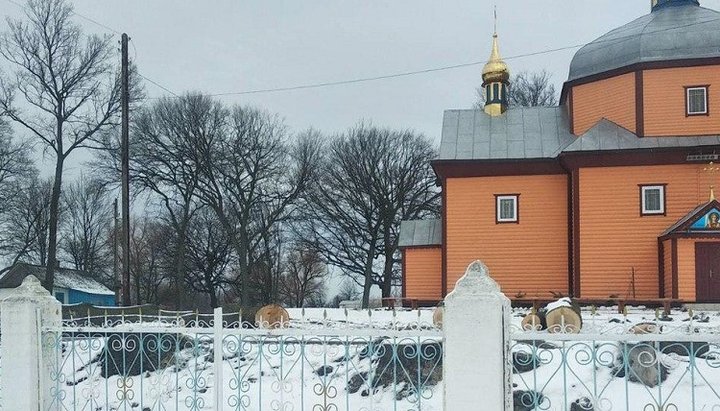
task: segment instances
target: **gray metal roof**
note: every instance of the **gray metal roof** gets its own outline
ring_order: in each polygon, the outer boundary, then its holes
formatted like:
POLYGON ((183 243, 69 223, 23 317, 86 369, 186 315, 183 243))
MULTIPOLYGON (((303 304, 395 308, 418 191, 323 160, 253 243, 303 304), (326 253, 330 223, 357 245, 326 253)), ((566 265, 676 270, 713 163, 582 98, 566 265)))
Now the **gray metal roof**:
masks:
POLYGON ((561 107, 509 109, 503 116, 492 117, 480 110, 450 110, 445 112, 441 144, 438 160, 486 160, 556 158, 560 153, 595 151, 649 149, 671 147, 695 147, 720 145, 720 135, 709 136, 645 137, 640 138, 630 131, 606 119, 602 119, 583 135, 576 137, 570 133, 567 119, 561 107))
POLYGON ((575 55, 570 65, 569 80, 574 80, 638 63, 712 57, 720 57, 720 12, 701 7, 693 0, 675 0, 632 22, 609 32, 580 49, 575 55))
POLYGON ((423 246, 434 245, 441 245, 442 241, 442 226, 441 220, 437 219, 431 220, 414 220, 401 222, 399 245, 401 247, 423 246))
POLYGON ((638 137, 633 133, 607 119, 603 119, 561 151, 566 152, 598 151, 621 150, 646 149, 674 147, 694 147, 703 146, 720 145, 720 136, 665 137, 638 137))
POLYGON ((447 110, 444 115, 442 135, 438 160, 466 160, 554 158, 561 149, 573 141, 575 137, 570 133, 564 108, 558 107, 533 107, 531 108, 511 108, 502 116, 493 117, 488 115, 482 110, 447 110))

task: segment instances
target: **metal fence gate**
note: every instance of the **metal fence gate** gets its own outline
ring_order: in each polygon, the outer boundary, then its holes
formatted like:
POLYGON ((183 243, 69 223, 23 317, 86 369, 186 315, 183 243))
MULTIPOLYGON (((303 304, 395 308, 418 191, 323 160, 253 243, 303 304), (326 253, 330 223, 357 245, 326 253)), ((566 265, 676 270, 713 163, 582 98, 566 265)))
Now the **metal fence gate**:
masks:
POLYGON ((225 314, 219 309, 212 315, 161 312, 155 315, 117 316, 101 316, 64 320, 62 329, 43 329, 43 344, 53 347, 52 402, 45 407, 50 410, 313 410, 423 410, 440 409, 442 395, 436 393, 442 374, 442 332, 427 324, 392 321, 394 316, 385 311, 386 320, 372 318, 377 313, 365 312, 364 319, 352 318, 346 310, 343 318, 300 319, 275 329, 273 324, 263 324, 257 328, 241 321, 239 313, 225 314))

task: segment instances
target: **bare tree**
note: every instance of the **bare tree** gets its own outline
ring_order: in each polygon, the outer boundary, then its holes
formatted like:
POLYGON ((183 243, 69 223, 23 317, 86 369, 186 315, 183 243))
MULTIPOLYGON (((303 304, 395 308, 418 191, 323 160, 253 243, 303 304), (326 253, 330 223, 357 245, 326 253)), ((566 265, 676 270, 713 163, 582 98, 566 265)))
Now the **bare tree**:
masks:
MULTIPOLYGON (((130 144, 132 155, 130 159, 130 174, 134 188, 151 194, 153 203, 158 203, 164 210, 160 213, 174 231, 175 248, 172 254, 175 279, 173 286, 181 286, 185 280, 187 235, 188 226, 199 204, 196 197, 199 178, 196 149, 205 142, 213 142, 223 131, 227 113, 225 108, 219 103, 206 96, 199 94, 186 94, 179 98, 159 100, 149 107, 141 109, 135 117, 130 144)), ((100 159, 95 162, 95 168, 110 175, 119 175, 119 152, 116 142, 110 139, 105 142, 109 149, 100 153, 100 159)))
MULTIPOLYGON (((282 249, 284 239, 278 223, 276 229, 272 230, 264 229, 260 234, 258 243, 253 252, 250 258, 250 289, 256 304, 264 305, 279 302, 279 291, 282 269, 282 249)), ((262 214, 259 221, 262 224, 262 214)))
MULTIPOLYGON (((172 237, 172 230, 167 226, 148 217, 132 219, 130 243, 130 268, 131 280, 134 290, 134 303, 138 304, 153 303, 158 303, 160 291, 167 278, 168 239, 172 237)), ((182 299, 181 295, 175 296, 182 299)))
POLYGON ((50 212, 50 202, 52 190, 52 180, 40 180, 35 177, 23 181, 18 190, 14 190, 14 196, 3 218, 5 224, 3 229, 2 248, 3 253, 10 256, 11 260, 10 267, 20 261, 42 265, 46 265, 50 212))
POLYGON ((228 235, 238 260, 238 277, 235 282, 240 290, 242 304, 253 304, 248 279, 264 234, 273 230, 276 225, 289 217, 298 198, 306 189, 314 174, 314 165, 319 154, 318 143, 308 134, 291 143, 284 124, 275 116, 253 108, 235 107, 229 115, 225 131, 221 137, 196 143, 197 161, 201 166, 201 181, 198 188, 200 199, 215 211, 228 235))
POLYGON ((440 192, 436 187, 436 177, 429 162, 436 157, 436 152, 427 138, 409 131, 395 132, 387 143, 387 152, 378 165, 375 187, 375 195, 380 206, 382 221, 382 245, 383 269, 382 274, 375 283, 380 287, 383 299, 392 296, 393 286, 399 285, 401 279, 399 243, 401 221, 420 219, 439 216, 440 208, 440 192))
MULTIPOLYGON (((544 69, 538 72, 522 72, 514 76, 511 80, 508 96, 508 102, 510 106, 521 107, 554 106, 558 103, 558 98, 554 84, 551 83, 552 75, 544 69)), ((477 97, 475 107, 482 108, 485 103, 484 91, 481 87, 476 89, 477 97)))
POLYGON ((62 199, 64 203, 65 215, 63 219, 60 247, 67 256, 75 269, 85 271, 97 277, 100 281, 112 285, 115 280, 112 276, 111 270, 112 262, 112 248, 111 244, 113 223, 112 210, 105 186, 100 181, 82 177, 69 186, 63 193, 62 199))
POLYGON ((0 219, 10 207, 11 202, 23 185, 23 181, 34 176, 36 172, 32 161, 30 158, 30 148, 28 144, 24 143, 16 143, 13 139, 12 130, 8 123, 0 116, 0 219))
POLYGON ((304 248, 298 243, 288 255, 283 274, 280 278, 279 293, 280 297, 284 302, 292 307, 306 307, 311 305, 315 302, 324 300, 326 289, 325 281, 328 276, 328 267, 321 255, 316 250, 304 248))
POLYGON ((357 284, 353 281, 349 279, 347 279, 342 282, 338 294, 334 297, 331 303, 333 307, 338 307, 342 301, 351 301, 355 300, 361 296, 361 294, 357 288, 357 284))
POLYGON ((58 222, 64 163, 73 151, 83 148, 98 148, 93 144, 96 137, 116 125, 116 115, 120 109, 120 95, 119 78, 113 66, 114 45, 110 36, 83 35, 79 26, 71 22, 72 6, 65 0, 28 0, 24 21, 8 19, 9 30, 0 37, 0 54, 16 68, 13 78, 0 80, 0 110, 24 128, 55 156, 55 172, 50 207, 47 266, 44 286, 51 291, 54 281, 54 268, 57 256, 58 222), (18 93, 23 99, 23 107, 30 107, 27 111, 18 107, 14 101, 18 93))
POLYGON ((209 297, 211 307, 219 307, 218 294, 228 281, 228 269, 232 261, 232 247, 226 233, 214 212, 206 208, 198 211, 191 221, 188 230, 188 234, 186 238, 187 261, 188 267, 185 281, 192 289, 209 297))
POLYGON ((401 132, 360 124, 332 142, 322 164, 321 175, 305 199, 307 203, 302 207, 303 217, 299 222, 299 238, 303 238, 307 246, 320 252, 329 263, 340 268, 363 288, 363 307, 368 307, 371 286, 376 285, 380 287, 383 297, 390 297, 397 271, 397 243, 400 220, 420 218, 437 213, 439 196, 434 186, 435 178, 429 164, 435 154, 429 142, 423 137, 407 131, 401 132))

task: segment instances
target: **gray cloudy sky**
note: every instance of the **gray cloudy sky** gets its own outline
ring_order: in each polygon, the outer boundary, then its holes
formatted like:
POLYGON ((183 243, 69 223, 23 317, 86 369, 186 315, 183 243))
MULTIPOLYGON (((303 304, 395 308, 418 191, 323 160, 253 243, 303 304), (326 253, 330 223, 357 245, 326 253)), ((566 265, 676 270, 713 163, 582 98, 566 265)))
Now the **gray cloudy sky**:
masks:
MULTIPOLYGON (((143 74, 177 93, 189 90, 223 93, 362 78, 486 60, 489 54, 494 2, 487 0, 387 0, 381 1, 359 0, 202 0, 74 0, 76 11, 116 30, 128 32, 133 41, 130 51, 143 74)), ((362 119, 397 128, 413 128, 438 141, 443 110, 472 106, 482 64, 469 67, 385 80, 307 90, 222 97, 226 101, 260 106, 284 116, 289 126, 296 131, 312 126, 328 134, 343 130, 362 119)), ((506 0, 497 2, 502 55, 507 57, 584 43, 649 11, 650 0, 506 0)), ((566 78, 569 63, 576 49, 508 60, 512 71, 548 69, 559 86, 566 78)), ((0 14, 18 15, 19 8, 7 0, 0 0, 0 14)), ((87 31, 108 31, 87 21, 78 19, 87 31)), ((149 96, 162 96, 167 92, 147 83, 149 96)), ((720 0, 702 0, 703 6, 720 10, 720 0)))

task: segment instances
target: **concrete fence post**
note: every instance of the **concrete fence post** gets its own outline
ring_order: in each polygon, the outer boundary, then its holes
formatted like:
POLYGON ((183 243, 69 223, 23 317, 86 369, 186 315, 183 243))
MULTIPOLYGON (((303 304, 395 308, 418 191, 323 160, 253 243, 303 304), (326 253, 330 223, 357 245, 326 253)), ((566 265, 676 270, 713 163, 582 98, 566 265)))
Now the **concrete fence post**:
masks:
POLYGON ((500 287, 489 275, 488 269, 481 261, 476 261, 469 265, 465 274, 457 282, 454 290, 446 296, 443 320, 443 328, 445 335, 443 367, 444 395, 444 409, 449 411, 482 409, 489 410, 512 411, 512 381, 509 333, 511 307, 509 299, 500 291, 500 287))
POLYGON ((2 378, 3 410, 46 410, 52 403, 52 379, 55 345, 47 343, 41 336, 41 327, 58 327, 61 323, 61 304, 44 288, 36 277, 28 276, 9 296, 0 302, 0 322, 2 337, 1 349, 2 361, 5 378, 2 378))

